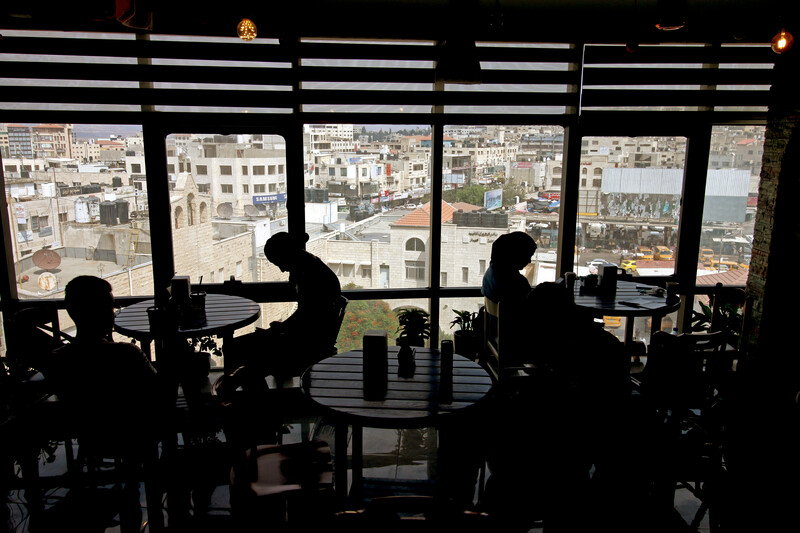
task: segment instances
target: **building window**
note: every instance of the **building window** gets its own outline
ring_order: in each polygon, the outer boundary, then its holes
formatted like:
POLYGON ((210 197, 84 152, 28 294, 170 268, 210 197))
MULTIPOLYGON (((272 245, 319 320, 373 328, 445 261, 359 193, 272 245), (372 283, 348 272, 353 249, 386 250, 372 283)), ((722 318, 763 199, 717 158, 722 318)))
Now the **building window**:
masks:
POLYGON ((196 173, 199 175, 207 175, 208 171, 207 170, 207 165, 196 165, 196 173))
POLYGON ((173 164, 169 164, 168 163, 167 168, 168 173, 173 174, 175 173, 175 165, 173 164))
POLYGON ((425 280, 425 261, 405 261, 406 278, 412 280, 425 280))
POLYGON ((141 164, 140 164, 135 163, 131 164, 131 172, 134 173, 141 173, 141 164))
POLYGON ((254 193, 258 194, 259 193, 264 193, 266 192, 266 188, 265 184, 254 184, 254 193))
POLYGON ((486 269, 486 260, 484 259, 480 259, 479 262, 479 275, 481 275, 481 276, 485 273, 486 269))
POLYGON ((335 176, 335 168, 332 168, 332 167, 328 169, 328 172, 329 176, 335 176))
POLYGON ((341 169, 340 167, 340 176, 342 177, 346 177, 347 175, 347 169, 346 167, 342 167, 341 169))
POLYGON ((268 173, 269 175, 273 175, 276 174, 276 166, 274 165, 269 165, 268 168, 268 173))
POLYGON ((372 273, 371 266, 369 266, 365 265, 361 267, 361 278, 364 279, 368 279, 372 277, 372 273))
POLYGON ((231 184, 222 184, 220 185, 221 189, 222 194, 232 194, 233 192, 233 185, 231 184))
POLYGON ((469 268, 467 267, 462 267, 462 283, 469 283, 469 268))
POLYGON ((265 175, 265 166, 261 165, 255 165, 257 166, 253 166, 253 175, 265 175))
POLYGON ((220 168, 220 174, 223 175, 232 175, 232 166, 228 165, 221 165, 220 168))
POLYGON ((246 165, 242 165, 241 169, 242 173, 242 175, 248 175, 249 171, 248 167, 246 165))
POLYGON ((417 238, 411 238, 406 242, 405 249, 407 251, 425 252, 425 247, 424 243, 421 239, 417 238))
POLYGON ((243 184, 242 187, 242 191, 244 194, 248 194, 249 192, 249 184, 243 184))
POLYGON ((440 275, 440 286, 443 287, 447 287, 447 272, 441 272, 440 275))

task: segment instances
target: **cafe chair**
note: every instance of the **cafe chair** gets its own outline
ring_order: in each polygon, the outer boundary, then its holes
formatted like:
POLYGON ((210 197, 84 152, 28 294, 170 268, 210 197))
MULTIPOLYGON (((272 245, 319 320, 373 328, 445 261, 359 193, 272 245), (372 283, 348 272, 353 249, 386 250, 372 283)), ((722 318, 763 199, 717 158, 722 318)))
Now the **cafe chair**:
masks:
POLYGON ((502 383, 511 382, 516 378, 523 377, 526 373, 525 365, 517 359, 516 354, 526 353, 525 344, 520 333, 528 330, 520 323, 520 319, 524 316, 514 304, 509 302, 502 303, 493 301, 488 298, 484 297, 484 355, 481 362, 495 382, 502 383))
POLYGON ((672 507, 675 491, 680 487, 688 490, 702 502, 690 526, 695 529, 708 512, 711 531, 719 531, 723 518, 718 514, 721 492, 727 474, 724 465, 725 433, 725 404, 726 386, 732 376, 735 353, 725 349, 726 341, 723 332, 698 333, 675 335, 657 331, 653 336, 647 362, 642 374, 641 395, 651 413, 654 443, 658 448, 654 475, 657 501, 672 507))
POLYGON ((332 462, 330 449, 325 441, 316 440, 280 445, 282 430, 282 412, 278 412, 278 404, 286 395, 276 396, 284 391, 270 390, 264 379, 249 374, 241 367, 215 382, 212 393, 219 401, 222 412, 223 429, 231 457, 230 482, 231 511, 236 523, 246 528, 258 523, 268 530, 268 525, 285 526, 299 522, 303 524, 332 514, 333 497, 332 462))

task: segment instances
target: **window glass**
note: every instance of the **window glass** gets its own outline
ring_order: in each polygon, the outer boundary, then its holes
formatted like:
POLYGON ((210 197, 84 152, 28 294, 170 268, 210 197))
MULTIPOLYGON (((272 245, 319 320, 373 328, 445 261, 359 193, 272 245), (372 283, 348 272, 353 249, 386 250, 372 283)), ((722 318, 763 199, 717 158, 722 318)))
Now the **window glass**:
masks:
POLYGON ((431 143, 431 130, 428 126, 330 124, 306 124, 304 128, 305 208, 306 231, 310 237, 309 249, 324 260, 338 276, 342 285, 352 283, 363 288, 401 288, 424 287, 429 286, 430 214, 429 198, 431 143))
MULTIPOLYGON (((351 300, 348 306, 337 341, 337 348, 340 353, 345 351, 361 349, 364 333, 368 330, 383 330, 387 332, 389 346, 396 346, 396 339, 399 335, 397 314, 401 309, 410 308, 422 309, 428 313, 429 309, 428 300, 413 299, 389 300, 351 300)), ((358 288, 356 284, 351 283, 344 286, 344 290, 358 288)), ((426 345, 430 344, 426 341, 426 345)))
POLYGON ((713 285, 720 281, 733 285, 746 285, 753 238, 759 180, 763 154, 765 130, 764 126, 717 126, 712 129, 711 149, 702 224, 697 284, 713 285))
POLYGON ((71 124, 8 124, 9 152, 3 156, 5 167, 15 166, 19 171, 5 173, 5 189, 10 227, 17 229, 12 234, 12 249, 7 251, 11 256, 18 295, 21 300, 62 298, 65 285, 77 275, 95 275, 107 279, 112 285, 116 296, 153 294, 153 283, 148 200, 142 129, 135 125, 71 124))
MULTIPOLYGON (((523 273, 532 284, 555 280, 558 230, 558 205, 560 200, 564 131, 558 126, 453 126, 445 126, 443 134, 442 189, 443 206, 442 213, 441 278, 451 286, 479 286, 490 261, 492 244, 499 235, 512 231, 525 231, 537 242, 537 252, 523 273)), ((452 313, 442 310, 439 329, 449 332, 452 313)), ((477 311, 483 300, 466 300, 461 304, 464 310, 477 311)))
POLYGON ((282 136, 265 134, 234 135, 182 134, 167 136, 168 158, 191 162, 198 173, 186 172, 170 176, 171 212, 173 223, 173 242, 176 275, 189 275, 192 283, 199 283, 201 278, 212 282, 223 282, 232 276, 246 282, 275 281, 280 273, 275 269, 267 268, 268 263, 263 256, 263 246, 271 234, 287 230, 286 211, 286 174, 245 173, 242 169, 251 168, 256 169, 285 162, 285 142, 282 136), (250 194, 264 191, 267 184, 275 186, 275 194, 250 194))
MULTIPOLYGON (((598 273, 603 264, 615 264, 633 276, 667 276, 674 273, 680 207, 686 150, 686 139, 682 137, 587 137, 582 139, 581 154, 582 176, 590 176, 589 180, 581 180, 579 191, 574 270, 580 278, 598 273)), ((626 324, 626 318, 608 316, 603 319, 605 328, 623 340, 626 324)), ((634 324, 634 340, 649 341, 650 319, 636 318, 634 324)), ((662 329, 672 330, 672 316, 662 320, 662 329)))
POLYGON ((580 276, 596 273, 598 265, 607 262, 622 266, 633 275, 670 275, 674 273, 674 262, 687 140, 682 137, 592 137, 582 139, 581 164, 592 179, 582 183, 579 190, 575 266, 575 272, 580 276))

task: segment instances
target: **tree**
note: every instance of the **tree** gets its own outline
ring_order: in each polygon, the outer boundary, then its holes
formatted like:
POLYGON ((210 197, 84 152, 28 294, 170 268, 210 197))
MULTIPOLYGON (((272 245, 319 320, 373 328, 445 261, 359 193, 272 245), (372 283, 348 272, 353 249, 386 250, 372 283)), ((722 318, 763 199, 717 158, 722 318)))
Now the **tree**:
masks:
MULTIPOLYGON (((392 339, 398 326, 397 316, 386 301, 372 300, 356 300, 349 303, 337 340, 337 348, 339 352, 361 349, 363 336, 366 331, 374 329, 387 331, 388 336, 392 339)), ((343 289, 358 289, 363 288, 349 282, 343 289)))

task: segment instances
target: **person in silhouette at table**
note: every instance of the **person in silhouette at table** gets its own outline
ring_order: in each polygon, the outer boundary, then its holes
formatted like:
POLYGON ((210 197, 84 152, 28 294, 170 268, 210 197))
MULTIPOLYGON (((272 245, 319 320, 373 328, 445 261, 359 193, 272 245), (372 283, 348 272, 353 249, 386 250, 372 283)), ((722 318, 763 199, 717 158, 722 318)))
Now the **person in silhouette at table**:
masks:
POLYGON ((492 244, 490 264, 483 277, 482 286, 482 294, 491 301, 497 303, 510 300, 523 301, 531 290, 530 282, 519 272, 530 263, 537 246, 532 237, 526 233, 517 231, 501 235, 492 244))
POLYGON ((271 237, 264 246, 265 257, 283 272, 289 272, 289 283, 293 286, 297 301, 297 309, 284 321, 272 321, 268 329, 257 328, 255 332, 234 338, 231 349, 225 352, 233 370, 243 365, 247 372, 255 372, 263 376, 273 375, 277 379, 284 379, 301 374, 307 367, 332 354, 336 340, 334 331, 340 307, 341 287, 337 276, 322 260, 304 249, 309 237, 306 233, 299 235, 282 232, 271 237))
POLYGON ((120 473, 126 481, 121 513, 122 531, 137 531, 141 521, 141 509, 139 503, 139 469, 144 461, 157 458, 156 445, 161 434, 163 419, 160 415, 164 392, 157 372, 141 349, 133 344, 111 340, 115 316, 114 298, 111 285, 99 277, 83 275, 70 280, 65 289, 65 301, 67 312, 74 322, 77 332, 73 341, 53 351, 50 372, 46 375, 64 408, 65 420, 76 432, 81 451, 87 457, 118 458, 120 473))

